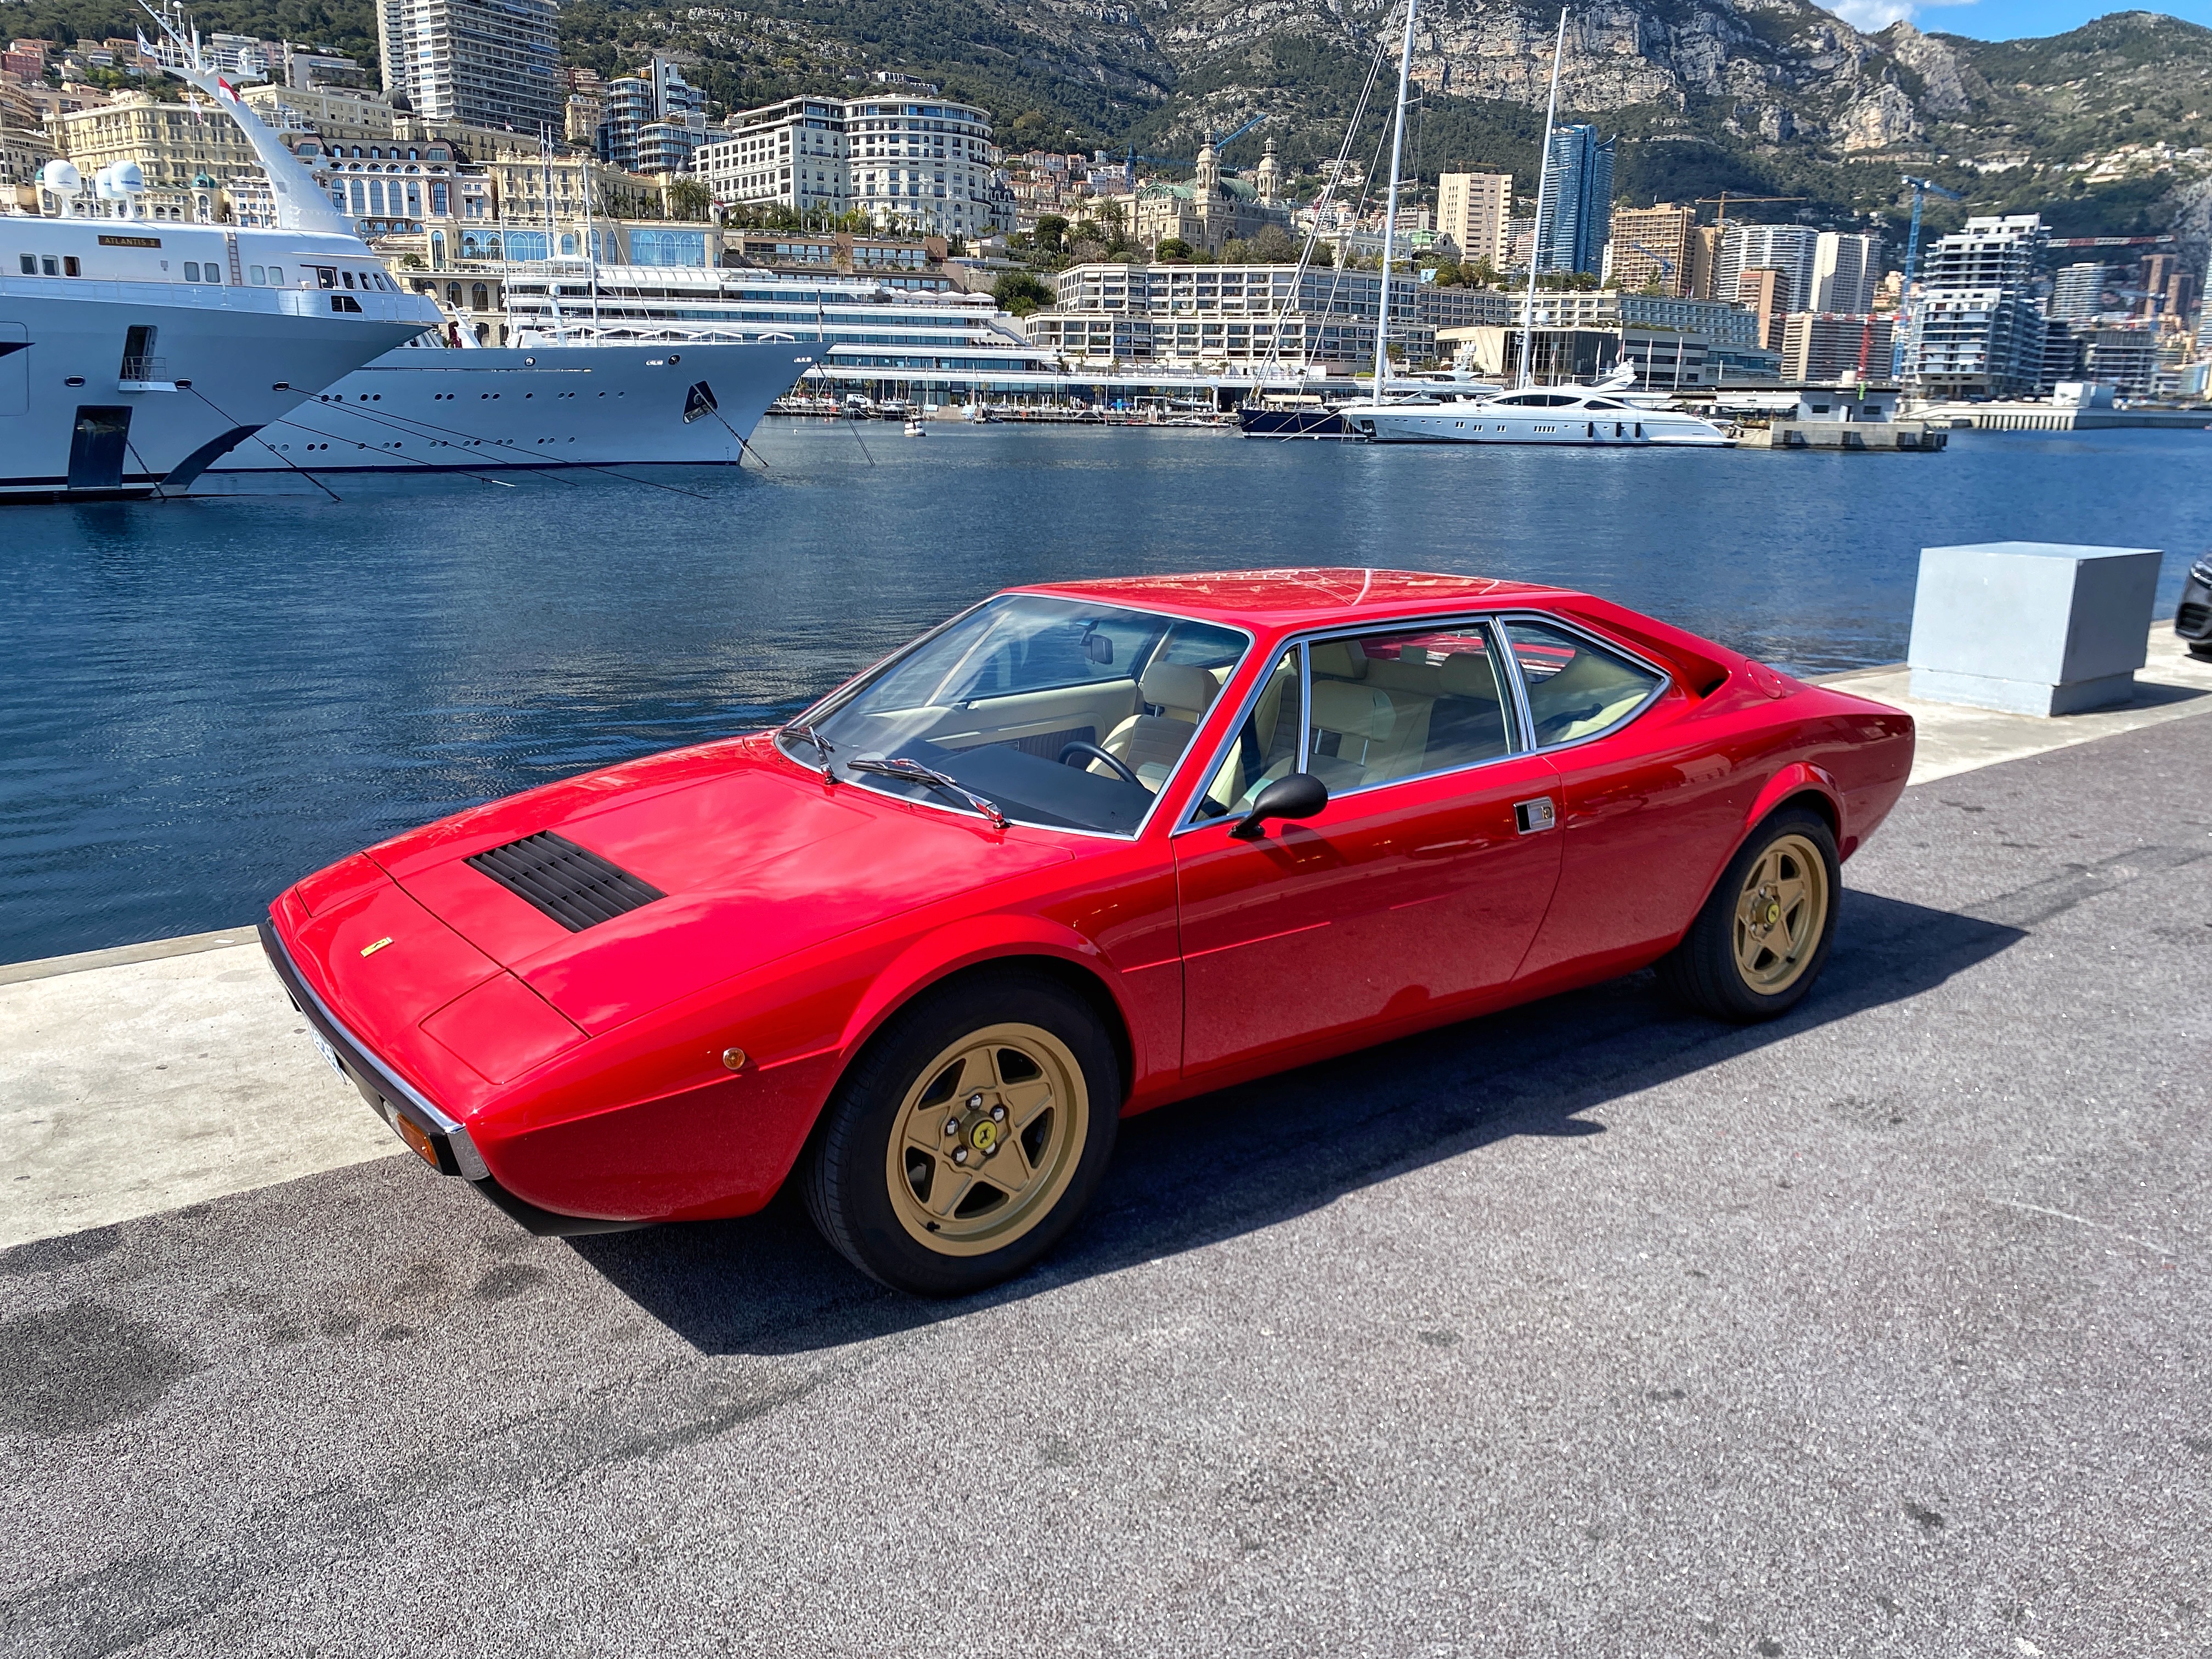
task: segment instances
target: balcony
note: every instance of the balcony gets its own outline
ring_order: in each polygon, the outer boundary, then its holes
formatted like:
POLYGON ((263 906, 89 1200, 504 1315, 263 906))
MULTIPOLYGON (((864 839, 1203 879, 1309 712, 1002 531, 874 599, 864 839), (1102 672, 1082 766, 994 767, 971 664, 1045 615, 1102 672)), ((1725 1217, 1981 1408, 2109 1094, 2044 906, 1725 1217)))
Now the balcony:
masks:
POLYGON ((176 391, 177 387, 171 379, 165 356, 126 356, 122 358, 118 375, 118 391, 125 392, 176 391))

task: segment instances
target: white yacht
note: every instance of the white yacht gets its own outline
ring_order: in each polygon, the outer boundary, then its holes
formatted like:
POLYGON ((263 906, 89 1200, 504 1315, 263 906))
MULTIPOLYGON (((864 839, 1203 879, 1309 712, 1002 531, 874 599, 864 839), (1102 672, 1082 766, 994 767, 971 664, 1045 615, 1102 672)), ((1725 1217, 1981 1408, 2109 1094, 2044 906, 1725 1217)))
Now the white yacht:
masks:
POLYGON ((784 339, 748 342, 687 337, 657 341, 535 335, 526 331, 505 347, 456 346, 447 335, 427 334, 355 371, 222 457, 210 470, 216 474, 447 471, 656 464, 738 464, 764 410, 814 364, 819 348, 784 339))
POLYGON ((1636 447, 1654 445, 1727 447, 1735 441, 1727 429, 1687 411, 1657 406, 1647 397, 1632 398, 1607 387, 1563 386, 1519 390, 1486 398, 1455 398, 1428 404, 1352 404, 1343 410, 1343 418, 1355 434, 1378 442, 1528 444, 1636 447))
MULTIPOLYGON (((216 459, 326 386, 442 319, 429 300, 404 291, 251 109, 225 99, 276 185, 279 228, 152 222, 136 211, 143 183, 136 163, 115 163, 88 184, 68 162, 49 163, 41 183, 65 205, 62 216, 0 214, 0 501, 127 499, 183 489, 216 459)), ((216 80, 193 66, 177 71, 216 93, 216 80)))

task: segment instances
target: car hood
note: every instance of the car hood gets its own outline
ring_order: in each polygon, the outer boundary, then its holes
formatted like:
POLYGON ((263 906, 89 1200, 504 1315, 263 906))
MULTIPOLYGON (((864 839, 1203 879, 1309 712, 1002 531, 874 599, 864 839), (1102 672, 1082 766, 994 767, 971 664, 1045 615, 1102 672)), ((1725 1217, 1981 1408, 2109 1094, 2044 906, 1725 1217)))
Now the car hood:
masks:
POLYGON ((851 784, 828 787, 756 738, 675 751, 495 802, 369 848, 369 856, 410 897, 588 1033, 600 1032, 671 1001, 802 949, 945 899, 1073 856, 1047 831, 993 832, 973 817, 892 799, 851 784), (467 861, 476 855, 549 830, 665 896, 575 932, 467 861))

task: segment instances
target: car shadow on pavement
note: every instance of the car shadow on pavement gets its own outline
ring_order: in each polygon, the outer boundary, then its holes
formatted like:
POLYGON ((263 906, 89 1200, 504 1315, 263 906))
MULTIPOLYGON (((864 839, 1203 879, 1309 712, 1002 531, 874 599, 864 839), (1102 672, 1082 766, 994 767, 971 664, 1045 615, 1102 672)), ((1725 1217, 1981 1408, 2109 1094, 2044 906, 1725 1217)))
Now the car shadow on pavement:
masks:
POLYGON ((1687 1013, 1666 999, 1648 971, 1170 1106, 1122 1123, 1115 1162, 1087 1217, 1039 1269, 975 1297, 940 1303, 914 1299, 869 1282, 822 1243, 790 1189, 756 1217, 570 1240, 576 1253, 644 1310, 706 1353, 785 1354, 826 1349, 931 1324, 1260 1229, 1327 1205, 1349 1191, 1518 1135, 1589 1136, 1606 1132, 1591 1114, 1608 1103, 1930 988, 2002 951, 2026 935, 2004 923, 1846 890, 1836 949, 1818 986, 1790 1015, 1763 1026, 1734 1027, 1687 1013))

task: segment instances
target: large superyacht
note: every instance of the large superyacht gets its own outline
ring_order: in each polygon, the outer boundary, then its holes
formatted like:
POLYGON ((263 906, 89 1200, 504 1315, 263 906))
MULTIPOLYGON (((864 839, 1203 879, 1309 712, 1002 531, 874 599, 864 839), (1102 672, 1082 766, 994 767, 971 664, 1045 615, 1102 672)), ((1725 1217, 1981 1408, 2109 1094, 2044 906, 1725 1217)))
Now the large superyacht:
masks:
POLYGON ((222 100, 268 170, 277 196, 276 228, 149 221, 137 209, 143 179, 136 163, 116 163, 88 181, 68 162, 49 163, 40 181, 61 215, 0 214, 0 502, 127 499, 180 492, 222 455, 353 369, 443 320, 432 301, 399 289, 369 248, 256 115, 194 62, 175 71, 222 100))

